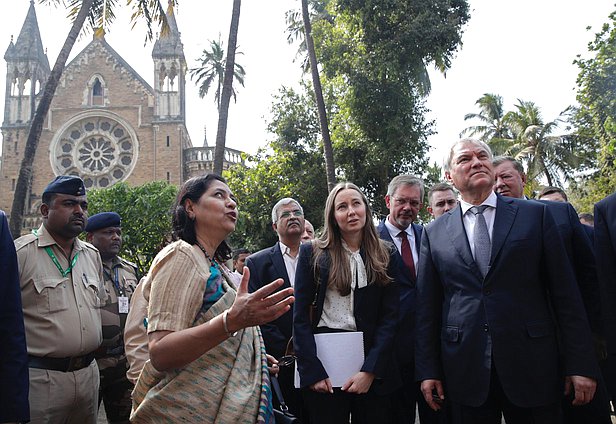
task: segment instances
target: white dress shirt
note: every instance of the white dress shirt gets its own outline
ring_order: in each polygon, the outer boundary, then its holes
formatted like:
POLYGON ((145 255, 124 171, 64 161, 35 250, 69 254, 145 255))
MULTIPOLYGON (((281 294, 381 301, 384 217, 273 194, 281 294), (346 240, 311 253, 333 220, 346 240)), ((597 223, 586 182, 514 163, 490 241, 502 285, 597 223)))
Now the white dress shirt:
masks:
POLYGON ((296 257, 291 256, 290 252, 290 248, 281 242, 279 241, 280 248, 289 280, 291 287, 294 287, 294 283, 299 253, 296 257))
MULTIPOLYGON (((475 256, 474 245, 472 242, 474 234, 476 219, 476 215, 469 210, 475 205, 471 204, 461 199, 460 204, 463 217, 463 223, 473 257, 475 256)), ((482 203, 481 205, 486 205, 491 206, 484 210, 483 214, 491 242, 493 238, 493 227, 495 218, 497 199, 496 193, 492 192, 482 203)))

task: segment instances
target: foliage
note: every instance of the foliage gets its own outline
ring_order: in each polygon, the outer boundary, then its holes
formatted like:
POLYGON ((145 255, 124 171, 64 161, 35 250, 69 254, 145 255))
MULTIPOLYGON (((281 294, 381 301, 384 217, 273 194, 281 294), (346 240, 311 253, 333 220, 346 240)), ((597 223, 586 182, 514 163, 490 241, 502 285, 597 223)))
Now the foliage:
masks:
POLYGON ((580 71, 577 78, 578 92, 577 99, 580 105, 575 112, 570 122, 576 127, 576 134, 590 151, 599 151, 595 165, 595 172, 579 178, 572 187, 574 201, 580 210, 587 211, 592 211, 592 205, 616 190, 616 32, 616 11, 609 15, 609 22, 604 24, 601 30, 588 45, 589 52, 593 53, 594 57, 587 59, 578 58, 574 63, 578 65, 580 71))
POLYGON ((505 115, 502 96, 490 93, 486 93, 474 103, 480 108, 480 113, 469 113, 464 116, 464 120, 472 120, 479 121, 481 124, 468 127, 462 131, 461 136, 476 137, 489 144, 495 155, 503 154, 506 147, 506 140, 512 138, 508 127, 504 119, 505 115))
POLYGON ((119 255, 136 264, 141 275, 145 275, 148 271, 152 261, 161 248, 170 241, 171 229, 171 212, 177 191, 177 187, 161 181, 153 181, 140 186, 132 187, 125 183, 119 183, 107 189, 92 190, 88 192, 89 214, 92 215, 100 212, 111 211, 117 212, 122 218, 123 247, 119 255))
POLYGON ((310 220, 317 229, 323 221, 322 214, 328 192, 326 176, 323 170, 323 158, 318 140, 319 136, 319 125, 314 97, 308 94, 304 85, 304 93, 298 93, 292 89, 283 87, 275 97, 271 111, 272 119, 267 128, 275 137, 266 148, 262 148, 253 156, 248 156, 247 161, 253 165, 247 168, 239 166, 231 168, 225 175, 230 186, 237 198, 240 215, 236 230, 230 237, 231 244, 235 247, 246 247, 255 251, 274 244, 277 237, 271 226, 271 209, 280 198, 291 197, 299 201, 304 210, 306 218, 310 220))
MULTIPOLYGON (((199 57, 200 66, 195 68, 190 69, 191 77, 196 79, 195 83, 199 88, 199 97, 204 98, 209 91, 213 83, 216 85, 215 100, 218 109, 220 109, 222 89, 226 62, 224 48, 219 34, 219 40, 210 40, 210 45, 209 49, 204 49, 200 58, 199 57)), ((234 65, 234 78, 242 87, 244 86, 245 70, 237 61, 234 65)), ((237 94, 234 88, 232 90, 232 96, 235 103, 237 94)), ((236 51, 236 54, 240 55, 244 53, 236 51)))

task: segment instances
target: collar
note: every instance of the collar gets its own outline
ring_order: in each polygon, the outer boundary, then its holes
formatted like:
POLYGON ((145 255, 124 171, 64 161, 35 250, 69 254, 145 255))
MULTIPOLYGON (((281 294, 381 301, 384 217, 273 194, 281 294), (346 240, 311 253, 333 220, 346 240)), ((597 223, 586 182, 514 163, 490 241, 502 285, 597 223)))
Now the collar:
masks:
POLYGON ((278 244, 279 242, 280 249, 283 256, 286 255, 294 259, 298 257, 300 255, 298 255, 295 257, 291 256, 290 251, 291 253, 291 249, 286 245, 283 242, 279 241, 278 244))
MULTIPOLYGON (((45 228, 44 224, 40 224, 42 225, 37 229, 38 247, 44 248, 50 246, 57 245, 60 250, 63 250, 57 243, 51 234, 45 228)), ((73 251, 79 251, 83 249, 83 243, 77 236, 74 240, 73 251)))
POLYGON ((405 231, 407 233, 407 237, 409 235, 413 237, 414 237, 414 230, 412 227, 412 223, 404 230, 402 230, 392 224, 389 220, 389 215, 384 219, 384 224, 388 231, 392 239, 398 238, 401 231, 405 231))
MULTIPOLYGON (((483 205, 487 205, 491 207, 496 208, 497 202, 497 197, 495 193, 491 192, 489 196, 480 204, 483 205)), ((460 199, 460 205, 463 217, 466 213, 471 207, 476 206, 467 202, 462 199, 460 199)))

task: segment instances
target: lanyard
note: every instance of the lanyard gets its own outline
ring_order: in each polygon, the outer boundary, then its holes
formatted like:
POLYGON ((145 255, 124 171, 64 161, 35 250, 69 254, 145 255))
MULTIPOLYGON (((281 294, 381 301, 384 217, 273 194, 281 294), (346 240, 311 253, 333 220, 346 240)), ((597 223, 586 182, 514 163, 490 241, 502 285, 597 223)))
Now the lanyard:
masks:
MULTIPOLYGON (((66 277, 69 273, 70 274, 76 262, 79 255, 79 252, 76 253, 68 268, 64 270, 58 260, 51 248, 48 246, 44 248, 46 252, 62 276, 62 277, 66 277)), ((33 228, 32 232, 38 239, 38 232, 33 228)))
POLYGON ((116 266, 112 269, 114 269, 114 278, 111 278, 111 275, 105 271, 104 271, 107 278, 111 280, 115 289, 119 296, 125 296, 125 292, 124 287, 120 287, 119 280, 119 275, 118 270, 119 266, 116 266))

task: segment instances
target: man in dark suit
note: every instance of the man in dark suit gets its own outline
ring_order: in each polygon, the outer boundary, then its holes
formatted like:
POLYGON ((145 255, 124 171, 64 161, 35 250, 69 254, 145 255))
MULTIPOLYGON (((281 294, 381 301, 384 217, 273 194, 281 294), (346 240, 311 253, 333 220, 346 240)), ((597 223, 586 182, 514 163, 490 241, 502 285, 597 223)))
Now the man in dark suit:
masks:
POLYGON ((616 271, 616 192, 597 203, 594 208, 595 222, 595 236, 594 241, 598 275, 600 284, 604 325, 607 341, 608 361, 606 381, 613 400, 616 395, 616 271))
MULTIPOLYGON (((294 282, 300 245, 305 223, 302 206, 295 199, 289 198, 283 198, 272 208, 272 227, 278 235, 279 241, 271 247, 262 250, 249 256, 246 261, 246 266, 250 269, 249 291, 253 292, 265 285, 279 278, 283 279, 284 283, 279 290, 293 286, 294 282)), ((277 358, 284 355, 289 341, 292 335, 293 305, 289 311, 270 323, 260 326, 263 336, 267 353, 277 358)), ((281 369, 279 379, 285 400, 292 413, 299 414, 299 393, 293 389, 293 371, 291 367, 281 369)))
POLYGON ((574 404, 587 404, 594 395, 598 370, 592 347, 590 330, 570 264, 561 258, 566 254, 552 216, 542 204, 498 196, 493 192, 494 174, 491 149, 481 141, 466 139, 454 143, 445 166, 445 175, 461 194, 460 205, 426 227, 423 232, 418 277, 416 371, 425 400, 436 410, 445 396, 445 386, 457 423, 501 423, 501 413, 509 423, 552 423, 561 421, 560 403, 563 387, 559 356, 563 358, 566 391, 574 391, 574 404))
MULTIPOLYGON (((600 296, 592 244, 585 227, 581 224, 574 208, 567 201, 563 202, 551 200, 539 200, 550 212, 556 224, 564 245, 569 261, 575 272, 575 277, 585 308, 587 317, 598 349, 597 354, 598 358, 604 358, 604 340, 600 303, 600 296)), ((525 199, 524 190, 526 179, 522 164, 513 158, 506 155, 493 159, 495 178, 494 191, 498 194, 514 198, 525 199)), ((599 386, 593 400, 587 405, 573 407, 569 398, 565 397, 563 402, 564 416, 564 422, 572 424, 576 423, 585 424, 597 423, 610 424, 608 395, 603 382, 599 380, 599 386)))
POLYGON ((418 213, 422 206, 424 194, 424 186, 423 181, 413 175, 399 175, 389 183, 385 200, 389 213, 387 217, 379 223, 377 230, 381 239, 388 241, 396 246, 401 268, 399 272, 400 307, 396 340, 394 348, 396 358, 399 364, 402 381, 402 386, 394 393, 392 399, 393 415, 396 423, 415 423, 416 404, 418 404, 421 423, 436 422, 438 414, 430 409, 425 402, 414 377, 414 343, 416 280, 416 269, 418 261, 422 227, 413 223, 417 218, 418 213))
POLYGON ((0 210, 0 272, 2 276, 0 280, 0 397, 0 422, 26 422, 30 420, 28 397, 29 387, 28 360, 26 345, 17 260, 15 249, 5 213, 0 210))

